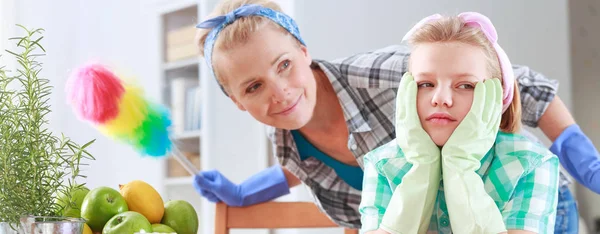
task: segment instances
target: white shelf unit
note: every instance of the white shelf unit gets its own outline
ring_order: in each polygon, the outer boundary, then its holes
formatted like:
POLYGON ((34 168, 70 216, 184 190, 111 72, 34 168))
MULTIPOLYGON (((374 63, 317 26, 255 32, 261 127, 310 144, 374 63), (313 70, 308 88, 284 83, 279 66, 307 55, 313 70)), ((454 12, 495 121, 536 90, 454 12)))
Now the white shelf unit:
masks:
POLYGON ((163 68, 165 71, 169 71, 176 70, 184 68, 193 67, 199 66, 199 62, 198 58, 190 58, 186 59, 178 61, 168 62, 164 63, 163 68))
MULTIPOLYGON (((188 39, 184 29, 194 25, 198 18, 198 5, 197 1, 180 0, 176 1, 155 1, 156 13, 159 24, 159 43, 158 48, 160 52, 160 75, 162 103, 170 109, 172 116, 174 134, 173 139, 179 150, 190 158, 201 157, 203 132, 202 127, 190 129, 189 123, 191 119, 190 110, 191 101, 188 88, 198 87, 201 94, 203 88, 200 73, 200 58, 189 52, 189 45, 193 43, 193 37, 188 39), (189 157, 188 154, 197 155, 189 157), (179 37, 172 36, 179 35, 179 37)), ((211 224, 203 222, 202 201, 193 188, 193 177, 188 173, 174 159, 170 158, 162 165, 165 167, 163 197, 164 201, 181 199, 190 202, 197 211, 200 226, 199 233, 204 233, 201 227, 211 224)), ((191 160, 199 171, 202 167, 199 158, 191 160)), ((201 104, 199 114, 194 117, 201 121, 204 113, 203 106, 201 104)), ((204 100, 199 97, 200 103, 204 100)))
MULTIPOLYGON (((193 162, 199 170, 217 169, 234 183, 238 183, 269 166, 267 144, 264 126, 255 120, 247 113, 239 110, 228 97, 223 94, 216 81, 207 69, 204 60, 197 55, 169 61, 168 46, 168 34, 177 28, 195 25, 214 8, 218 0, 154 0, 155 13, 159 24, 159 43, 156 48, 161 52, 160 61, 162 65, 158 70, 161 74, 162 99, 165 106, 171 107, 171 85, 174 80, 186 77, 196 80, 200 88, 200 129, 178 132, 174 135, 174 139, 181 151, 200 154, 198 162, 193 162)), ((193 176, 187 174, 176 177, 169 177, 170 160, 165 160, 164 166, 166 170, 163 176, 163 197, 165 201, 179 199, 186 200, 194 206, 198 214, 200 222, 199 234, 214 234, 214 204, 201 197, 195 190, 193 186, 193 176)), ((238 233, 266 234, 268 230, 243 230, 231 232, 238 233)), ((198 47, 189 48, 197 53, 198 47)), ((185 35, 184 40, 193 39, 185 35)), ((174 124, 178 121, 173 117, 174 124)))

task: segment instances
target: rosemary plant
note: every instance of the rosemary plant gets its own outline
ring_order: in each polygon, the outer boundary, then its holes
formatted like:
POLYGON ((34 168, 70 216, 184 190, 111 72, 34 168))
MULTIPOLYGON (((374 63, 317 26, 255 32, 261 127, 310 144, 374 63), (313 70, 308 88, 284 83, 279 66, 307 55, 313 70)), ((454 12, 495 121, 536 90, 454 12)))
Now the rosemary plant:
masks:
POLYGON ((48 79, 41 78, 42 63, 37 61, 38 57, 45 55, 45 50, 40 43, 42 37, 43 29, 30 30, 20 25, 18 26, 26 31, 25 36, 8 39, 16 42, 18 51, 7 51, 10 56, 15 58, 18 63, 16 71, 9 71, 0 66, 0 222, 9 222, 14 229, 19 223, 20 217, 27 215, 38 216, 60 216, 64 208, 57 204, 57 196, 62 193, 69 196, 71 190, 85 184, 77 184, 75 179, 86 176, 81 174, 80 167, 83 159, 94 160, 93 156, 85 150, 93 141, 88 142, 82 145, 77 144, 62 134, 58 136, 54 134, 47 128, 48 122, 48 115, 51 111, 49 103, 49 97, 53 89, 48 79))

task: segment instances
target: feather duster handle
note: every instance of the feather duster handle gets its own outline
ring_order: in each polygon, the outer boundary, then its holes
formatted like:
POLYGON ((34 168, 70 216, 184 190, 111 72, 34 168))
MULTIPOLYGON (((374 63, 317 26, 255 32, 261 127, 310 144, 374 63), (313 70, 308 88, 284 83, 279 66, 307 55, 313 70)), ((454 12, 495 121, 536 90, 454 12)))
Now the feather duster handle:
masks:
POLYGON ((97 129, 105 135, 115 140, 129 145, 142 154, 157 157, 167 156, 170 152, 191 174, 196 174, 197 170, 176 148, 173 144, 170 137, 170 130, 171 123, 169 111, 162 106, 145 99, 142 88, 124 82, 111 71, 99 63, 90 63, 76 69, 68 79, 66 89, 68 99, 78 117, 95 125, 97 129))

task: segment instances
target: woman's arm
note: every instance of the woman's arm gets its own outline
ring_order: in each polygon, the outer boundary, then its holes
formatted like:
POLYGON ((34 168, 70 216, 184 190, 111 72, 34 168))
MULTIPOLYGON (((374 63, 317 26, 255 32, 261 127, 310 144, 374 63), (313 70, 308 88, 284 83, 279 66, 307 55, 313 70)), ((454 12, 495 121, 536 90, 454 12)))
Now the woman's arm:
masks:
POLYGON ((403 75, 407 70, 408 61, 410 49, 404 45, 393 45, 371 51, 356 54, 349 57, 334 60, 330 62, 335 65, 340 76, 345 77, 353 87, 362 88, 397 89, 403 75))
POLYGON ((555 96, 548 106, 546 110, 540 118, 538 124, 538 126, 551 141, 554 142, 568 126, 575 124, 575 120, 574 119, 565 105, 559 97, 555 96))
POLYGON ((294 187, 300 184, 301 182, 301 180, 299 179, 288 170, 282 166, 283 171, 284 175, 289 187, 290 188, 294 187))
POLYGON ((579 127, 570 113, 562 101, 557 95, 558 83, 548 79, 541 74, 525 66, 518 66, 514 66, 515 77, 519 85, 522 107, 522 122, 526 125, 532 127, 539 127, 544 133, 553 143, 550 150, 559 157, 560 163, 569 173, 574 179, 596 193, 600 193, 600 155, 592 142, 579 127))
POLYGON ((547 109, 541 117, 539 121, 539 127, 544 133, 553 143, 550 150, 558 156, 561 164, 575 180, 596 193, 600 193, 600 156, 597 149, 592 142, 579 127, 558 95, 549 105, 547 109))
POLYGON ((521 120, 524 125, 534 128, 538 127, 541 116, 545 113, 550 104, 557 95, 557 91, 559 85, 557 81, 548 79, 543 75, 533 70, 526 66, 514 65, 513 67, 514 75, 518 85, 521 102, 521 120))

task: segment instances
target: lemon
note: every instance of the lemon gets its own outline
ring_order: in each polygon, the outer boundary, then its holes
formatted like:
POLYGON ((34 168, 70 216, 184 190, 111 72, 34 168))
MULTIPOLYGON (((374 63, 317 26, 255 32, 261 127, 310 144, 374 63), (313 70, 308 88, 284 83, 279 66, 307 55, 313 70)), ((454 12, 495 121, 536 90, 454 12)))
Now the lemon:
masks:
POLYGON ((121 194, 125 199, 130 211, 134 211, 139 213, 146 217, 150 223, 160 223, 164 213, 164 204, 162 199, 160 195, 152 186, 145 182, 140 180, 135 180, 123 185, 119 185, 121 194))
POLYGON ((91 229, 87 224, 88 223, 84 223, 84 227, 83 234, 93 234, 92 230, 91 229))

